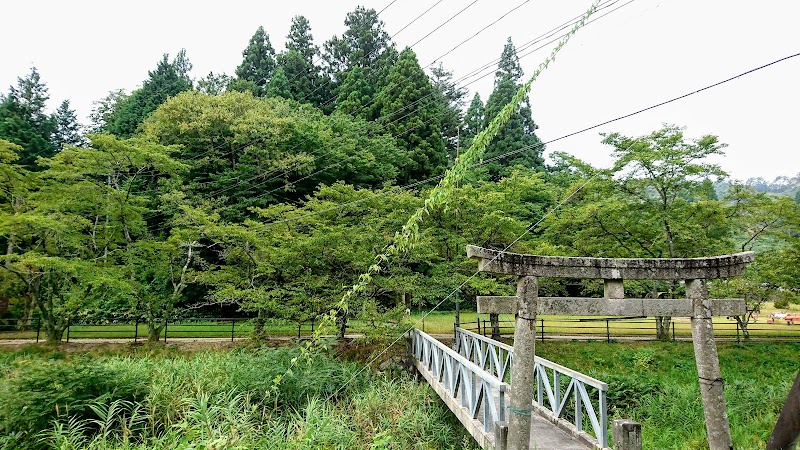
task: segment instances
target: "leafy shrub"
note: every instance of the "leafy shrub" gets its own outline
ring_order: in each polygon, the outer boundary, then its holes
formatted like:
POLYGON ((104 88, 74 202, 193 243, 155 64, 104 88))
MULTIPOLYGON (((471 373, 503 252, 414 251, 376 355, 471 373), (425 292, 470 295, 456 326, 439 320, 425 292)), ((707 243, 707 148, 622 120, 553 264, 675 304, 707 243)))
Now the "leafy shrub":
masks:
POLYGON ((608 390, 607 398, 609 414, 613 417, 630 417, 634 409, 638 408, 647 396, 662 396, 664 392, 658 381, 643 374, 633 375, 606 374, 601 377, 608 385, 614 387, 608 390))
MULTIPOLYGON (((73 416, 77 420, 92 419, 96 417, 89 405, 98 403, 103 404, 117 399, 131 401, 143 399, 147 390, 144 379, 132 377, 125 373, 108 368, 100 361, 87 358, 80 358, 69 362, 56 360, 34 359, 27 362, 22 362, 12 369, 7 379, 0 385, 0 431, 4 435, 13 435, 30 438, 49 426, 53 419, 73 416)), ((31 446, 32 439, 26 439, 27 445, 31 446)))

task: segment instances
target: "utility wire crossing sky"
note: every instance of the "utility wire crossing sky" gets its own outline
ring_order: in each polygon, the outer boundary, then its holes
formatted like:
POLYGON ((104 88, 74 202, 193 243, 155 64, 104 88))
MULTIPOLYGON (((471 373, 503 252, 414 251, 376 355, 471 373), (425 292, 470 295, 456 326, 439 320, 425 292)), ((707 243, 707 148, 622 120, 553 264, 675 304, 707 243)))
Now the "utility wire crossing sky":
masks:
MULTIPOLYGON (((3 43, 0 88, 4 92, 35 65, 50 89, 50 109, 67 98, 85 122, 94 102, 113 89, 135 90, 164 53, 175 54, 183 47, 194 66, 192 74, 197 80, 210 72, 232 74, 248 41, 258 26, 263 25, 277 51, 282 49, 293 15, 307 16, 317 45, 344 31, 344 16, 359 4, 376 9, 399 48, 412 45, 423 67, 439 59, 458 79, 499 57, 506 38, 510 36, 518 46, 585 11, 590 1, 491 1, 487 0, 341 1, 297 0, 293 2, 227 2, 224 9, 205 2, 143 0, 135 3, 91 1, 65 2, 46 0, 3 4, 3 16, 11 18, 29 17, 35 12, 37 21, 6 20, 0 30, 3 43)), ((800 51, 795 19, 800 15, 800 2, 785 0, 754 3, 738 1, 636 0, 582 30, 534 86, 531 101, 538 136, 545 142, 611 117, 619 116, 800 51)), ((793 131, 800 112, 800 60, 796 58, 707 92, 597 129, 597 133, 619 132, 633 136, 648 134, 665 123, 685 125, 689 138, 713 133, 730 146, 718 161, 734 178, 793 176, 800 172, 800 147, 793 131)), ((547 152, 565 151, 600 167, 609 165, 611 148, 601 144, 599 134, 585 133, 547 145, 547 152)), ((529 75, 550 50, 548 46, 521 58, 522 67, 529 75)), ((477 91, 485 101, 492 89, 491 75, 469 85, 469 99, 477 91)))

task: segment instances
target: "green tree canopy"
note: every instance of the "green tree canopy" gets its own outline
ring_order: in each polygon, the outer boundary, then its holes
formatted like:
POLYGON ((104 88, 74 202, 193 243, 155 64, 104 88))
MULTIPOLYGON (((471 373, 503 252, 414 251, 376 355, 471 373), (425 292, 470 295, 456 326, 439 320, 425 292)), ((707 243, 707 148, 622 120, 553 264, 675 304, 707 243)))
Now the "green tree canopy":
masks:
POLYGON ((391 138, 382 134, 376 127, 353 120, 342 114, 325 115, 314 107, 279 98, 260 99, 246 93, 228 92, 213 97, 196 92, 188 92, 173 98, 156 111, 143 127, 147 136, 164 145, 181 145, 180 159, 191 167, 186 182, 187 193, 198 202, 211 202, 218 207, 223 219, 238 221, 250 215, 249 207, 262 207, 282 201, 299 199, 312 192, 319 183, 330 184, 337 180, 346 180, 358 186, 379 186, 385 181, 395 179, 404 157, 391 138))
POLYGON ((17 85, 9 88, 8 94, 0 96, 0 138, 4 139, 18 145, 22 148, 19 157, 18 164, 30 169, 37 169, 36 158, 41 157, 49 157, 55 154, 60 148, 53 142, 53 135, 56 131, 56 124, 51 115, 46 113, 46 103, 49 98, 48 90, 37 69, 33 67, 29 75, 24 78, 18 78, 17 85))
POLYGON ((401 169, 399 176, 400 183, 404 184, 424 179, 443 172, 447 164, 447 155, 441 127, 442 104, 438 100, 435 89, 427 76, 418 64, 415 53, 407 47, 400 55, 386 79, 386 86, 376 97, 374 106, 379 118, 378 121, 397 139, 398 145, 404 148, 410 161, 409 165, 401 169))
MULTIPOLYGON (((507 124, 487 148, 485 159, 489 159, 502 155, 511 154, 500 159, 489 163, 483 167, 491 179, 500 179, 508 170, 504 168, 516 165, 541 170, 544 166, 542 155, 544 148, 535 133, 537 126, 533 120, 529 100, 526 98, 518 110, 510 119, 507 124)), ((509 37, 503 51, 495 75, 494 90, 485 104, 484 118, 486 126, 511 99, 519 88, 522 72, 514 45, 509 37)))
POLYGON ((265 91, 266 87, 272 77, 276 67, 275 52, 270 42, 269 36, 261 25, 251 38, 248 45, 242 53, 243 57, 242 63, 237 67, 235 73, 239 80, 242 80, 255 87, 254 95, 262 95, 265 91))
POLYGON ((185 50, 181 50, 170 63, 168 54, 164 54, 154 70, 149 72, 149 78, 145 80, 141 88, 137 89, 114 108, 113 116, 108 124, 107 131, 119 137, 127 138, 133 136, 138 130, 139 126, 144 120, 148 116, 169 98, 178 94, 192 89, 192 82, 189 76, 191 65, 186 57, 185 50))

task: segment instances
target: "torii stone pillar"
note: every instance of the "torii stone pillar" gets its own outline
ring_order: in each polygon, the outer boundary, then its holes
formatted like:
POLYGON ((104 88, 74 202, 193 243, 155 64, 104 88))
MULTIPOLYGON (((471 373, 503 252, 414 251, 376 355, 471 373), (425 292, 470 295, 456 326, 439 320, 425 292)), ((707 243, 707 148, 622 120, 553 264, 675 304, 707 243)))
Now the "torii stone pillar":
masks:
MULTIPOLYGON (((710 450, 729 450, 733 448, 723 391, 723 386, 713 331, 712 316, 744 315, 747 310, 743 299, 709 299, 705 280, 743 275, 745 264, 754 261, 753 252, 703 258, 641 259, 611 258, 579 258, 526 255, 502 252, 468 245, 467 252, 469 257, 480 259, 479 271, 521 276, 523 280, 544 276, 551 277, 604 280, 604 298, 542 297, 518 288, 518 297, 478 297, 478 312, 509 312, 513 310, 526 317, 535 319, 538 314, 600 316, 676 316, 691 317, 693 341, 709 445, 710 450), (624 299, 623 279, 682 280, 686 282, 687 299, 666 300, 624 299)), ((518 317, 515 335, 515 362, 512 368, 511 401, 514 408, 528 410, 532 405, 532 395, 534 344, 528 340, 535 337, 535 326, 529 333, 525 322, 518 317), (524 363, 516 358, 521 350, 527 355, 524 363), (523 383, 523 388, 514 388, 518 380, 523 383), (514 398, 520 390, 523 398, 514 398), (522 340, 517 341, 517 332, 522 340)), ((512 428, 526 425, 522 422, 510 422, 508 446, 516 449, 529 448, 511 436, 524 437, 524 432, 512 428)), ((519 414, 511 414, 512 419, 519 414)))
POLYGON ((515 314, 516 320, 514 338, 514 362, 511 369, 511 378, 513 382, 510 387, 510 398, 508 408, 508 429, 506 450, 527 450, 530 439, 532 406, 534 394, 535 368, 536 316, 538 297, 538 281, 536 277, 526 276, 519 279, 517 286, 517 297, 499 297, 487 298, 478 302, 478 313, 495 314, 515 314))

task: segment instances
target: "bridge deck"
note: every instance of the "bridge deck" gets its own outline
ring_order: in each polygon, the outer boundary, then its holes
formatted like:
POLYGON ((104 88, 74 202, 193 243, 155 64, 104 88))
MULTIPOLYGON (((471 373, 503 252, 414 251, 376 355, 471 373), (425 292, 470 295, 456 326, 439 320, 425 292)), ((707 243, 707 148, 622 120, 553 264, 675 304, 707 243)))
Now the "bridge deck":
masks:
MULTIPOLYGON (((420 361, 415 358, 414 365, 425 379, 481 447, 485 449, 496 449, 495 436, 491 433, 487 433, 479 415, 477 419, 472 416, 467 408, 460 405, 457 399, 458 395, 449 391, 447 387, 420 361)), ((530 449, 543 450, 584 450, 598 448, 573 435, 556 425, 549 419, 533 410, 532 415, 532 423, 530 449)), ((499 396, 493 395, 496 407, 501 407, 496 400, 499 396)), ((509 392, 505 392, 506 405, 509 399, 509 392)), ((512 414, 508 410, 505 415, 512 414)))
POLYGON ((532 417, 532 424, 530 449, 547 450, 584 450, 592 448, 556 426, 553 423, 539 415, 534 413, 532 417))

